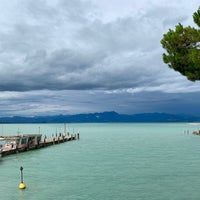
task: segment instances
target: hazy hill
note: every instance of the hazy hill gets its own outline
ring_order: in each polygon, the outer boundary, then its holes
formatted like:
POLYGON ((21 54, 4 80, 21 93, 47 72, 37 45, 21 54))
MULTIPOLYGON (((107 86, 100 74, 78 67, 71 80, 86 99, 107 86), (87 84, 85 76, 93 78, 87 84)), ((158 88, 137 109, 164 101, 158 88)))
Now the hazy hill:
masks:
POLYGON ((15 116, 13 117, 4 117, 0 118, 0 123, 65 123, 63 122, 72 123, 87 123, 92 122, 96 123, 101 122, 196 122, 200 121, 200 116, 192 116, 181 114, 176 114, 178 115, 173 114, 161 113, 145 113, 128 115, 124 114, 119 114, 113 111, 112 112, 94 113, 85 114, 67 115, 46 116, 24 117, 15 116))

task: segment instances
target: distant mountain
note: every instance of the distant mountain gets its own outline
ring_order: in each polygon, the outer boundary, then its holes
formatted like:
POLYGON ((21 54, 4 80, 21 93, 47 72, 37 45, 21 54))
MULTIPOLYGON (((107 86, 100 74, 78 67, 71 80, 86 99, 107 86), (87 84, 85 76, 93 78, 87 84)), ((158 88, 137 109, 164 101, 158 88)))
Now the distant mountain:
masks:
POLYGON ((127 115, 129 114, 119 114, 113 111, 112 112, 94 113, 85 114, 67 115, 46 116, 24 117, 15 116, 13 117, 4 117, 0 118, 0 123, 66 123, 64 122, 71 123, 92 123, 113 122, 199 122, 200 120, 200 116, 193 116, 181 114, 177 114, 157 113, 146 113, 127 115))

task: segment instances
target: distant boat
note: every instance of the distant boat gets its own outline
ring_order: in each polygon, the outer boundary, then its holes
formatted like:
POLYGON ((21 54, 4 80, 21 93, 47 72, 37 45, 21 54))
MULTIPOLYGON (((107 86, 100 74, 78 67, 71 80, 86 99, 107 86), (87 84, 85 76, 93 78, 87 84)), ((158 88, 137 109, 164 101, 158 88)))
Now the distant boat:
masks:
POLYGON ((192 134, 199 135, 200 135, 200 130, 196 130, 192 132, 194 133, 192 134))

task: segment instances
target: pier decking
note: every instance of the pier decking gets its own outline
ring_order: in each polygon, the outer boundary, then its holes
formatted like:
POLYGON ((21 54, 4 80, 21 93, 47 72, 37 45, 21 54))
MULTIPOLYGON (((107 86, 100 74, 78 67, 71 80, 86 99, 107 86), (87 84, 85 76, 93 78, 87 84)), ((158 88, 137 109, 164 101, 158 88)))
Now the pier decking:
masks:
POLYGON ((42 148, 47 147, 53 145, 55 145, 69 141, 73 141, 74 140, 79 139, 79 134, 80 133, 71 135, 67 134, 59 134, 59 135, 54 137, 54 136, 48 138, 45 136, 43 140, 41 134, 31 134, 12 136, 0 136, 0 138, 6 140, 7 142, 6 144, 1 147, 2 153, 1 151, 1 155, 2 157, 13 154, 27 151, 42 148))

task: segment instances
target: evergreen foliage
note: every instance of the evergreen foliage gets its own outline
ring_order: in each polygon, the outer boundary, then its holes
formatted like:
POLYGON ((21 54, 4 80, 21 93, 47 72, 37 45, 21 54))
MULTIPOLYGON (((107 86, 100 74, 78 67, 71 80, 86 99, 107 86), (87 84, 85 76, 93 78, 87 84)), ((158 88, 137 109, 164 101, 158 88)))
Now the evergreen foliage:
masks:
POLYGON ((163 53, 163 59, 164 63, 168 64, 169 67, 174 69, 174 70, 179 72, 190 80, 193 81, 200 80, 200 6, 199 9, 193 15, 193 19, 195 23, 196 23, 198 27, 197 29, 193 27, 189 26, 187 27, 183 27, 183 25, 179 23, 175 28, 175 30, 168 29, 170 30, 167 33, 163 35, 163 39, 161 41, 162 46, 167 52, 168 53, 163 53))

